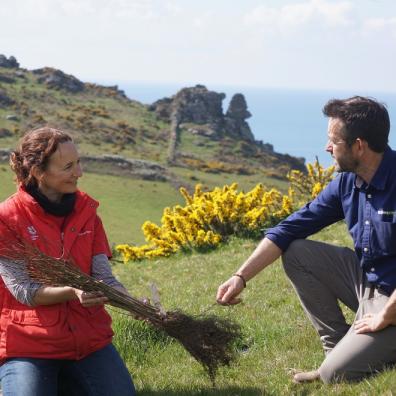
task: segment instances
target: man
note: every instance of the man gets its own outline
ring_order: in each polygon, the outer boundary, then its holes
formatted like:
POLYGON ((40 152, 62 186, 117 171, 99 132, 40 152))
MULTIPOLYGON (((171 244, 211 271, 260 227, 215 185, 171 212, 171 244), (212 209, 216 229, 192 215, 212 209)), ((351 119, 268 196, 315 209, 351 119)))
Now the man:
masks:
POLYGON ((390 126, 388 112, 383 105, 371 99, 357 96, 344 100, 330 100, 322 111, 329 117, 327 150, 332 156, 339 174, 317 198, 268 231, 257 248, 233 276, 219 287, 216 300, 221 304, 236 304, 241 301, 238 297, 247 282, 281 255, 285 271, 292 283, 310 320, 319 334, 326 356, 320 367, 314 371, 296 374, 293 381, 300 382, 319 379, 327 383, 345 380, 359 380, 396 362, 396 266, 396 153, 387 145, 390 126), (304 239, 340 219, 345 220, 354 242, 354 250, 304 239), (338 303, 338 299, 357 313, 352 327, 347 324, 338 303))

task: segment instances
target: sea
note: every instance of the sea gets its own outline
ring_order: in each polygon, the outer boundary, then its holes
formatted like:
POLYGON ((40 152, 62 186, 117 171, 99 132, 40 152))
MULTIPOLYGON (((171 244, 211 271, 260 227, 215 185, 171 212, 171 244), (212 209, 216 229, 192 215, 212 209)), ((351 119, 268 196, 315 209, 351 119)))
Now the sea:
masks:
MULTIPOLYGON (((236 93, 242 93, 245 97, 251 117, 247 121, 256 139, 271 144, 276 152, 289 154, 296 157, 304 157, 307 162, 313 162, 317 156, 322 165, 326 167, 332 165, 332 159, 325 149, 325 145, 327 141, 327 124, 328 120, 322 113, 323 106, 331 98, 346 98, 356 95, 372 97, 385 104, 390 114, 391 122, 391 129, 389 142, 392 147, 396 149, 396 131, 394 125, 396 125, 396 92, 382 92, 351 90, 299 90, 216 85, 205 85, 210 90, 226 93, 226 97, 223 102, 223 111, 226 111, 231 97, 236 93)), ((123 90, 129 98, 133 99, 146 104, 150 104, 161 98, 172 96, 183 87, 192 85, 164 84, 157 83, 117 82, 119 88, 123 90)))

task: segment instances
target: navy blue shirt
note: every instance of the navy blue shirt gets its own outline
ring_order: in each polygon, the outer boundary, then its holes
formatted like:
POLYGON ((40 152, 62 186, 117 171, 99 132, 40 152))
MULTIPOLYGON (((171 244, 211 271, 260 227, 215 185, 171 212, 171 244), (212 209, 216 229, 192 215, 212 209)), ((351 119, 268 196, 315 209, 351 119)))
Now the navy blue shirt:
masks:
POLYGON ((364 182, 353 173, 347 172, 340 173, 319 195, 316 199, 306 205, 273 228, 267 230, 266 237, 272 241, 283 251, 287 250, 290 243, 296 239, 304 238, 339 220, 344 219, 354 242, 355 251, 368 281, 377 285, 390 294, 396 287, 396 152, 387 147, 382 160, 369 185, 364 182))

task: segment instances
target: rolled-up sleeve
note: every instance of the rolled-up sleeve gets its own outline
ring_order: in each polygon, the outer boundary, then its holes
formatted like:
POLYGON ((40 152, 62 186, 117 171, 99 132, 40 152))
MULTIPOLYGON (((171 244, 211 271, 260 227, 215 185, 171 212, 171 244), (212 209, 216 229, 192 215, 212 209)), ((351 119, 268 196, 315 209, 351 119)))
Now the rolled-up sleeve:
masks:
POLYGON ((92 262, 92 277, 103 282, 109 286, 114 287, 120 287, 125 288, 114 276, 112 272, 109 260, 105 254, 100 254, 93 257, 92 262))
POLYGON ((35 306, 34 298, 37 291, 43 284, 31 280, 26 270, 25 264, 22 262, 17 262, 4 258, 0 258, 0 274, 7 288, 17 301, 28 306, 35 306))
POLYGON ((316 198, 297 211, 292 214, 273 228, 266 230, 265 236, 277 245, 282 251, 286 251, 290 244, 296 239, 303 239, 319 231, 325 227, 344 218, 344 214, 342 206, 342 201, 340 195, 340 181, 341 177, 336 177, 316 198))

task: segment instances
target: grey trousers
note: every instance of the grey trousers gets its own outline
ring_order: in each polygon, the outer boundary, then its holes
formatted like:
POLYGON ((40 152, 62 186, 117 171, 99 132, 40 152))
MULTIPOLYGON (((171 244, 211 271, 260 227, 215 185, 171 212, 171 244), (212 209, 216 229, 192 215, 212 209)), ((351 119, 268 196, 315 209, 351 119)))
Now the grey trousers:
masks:
POLYGON ((351 249, 308 240, 295 240, 282 257, 284 268, 298 295, 304 310, 319 334, 326 356, 319 369, 320 376, 325 383, 358 380, 379 371, 396 362, 396 326, 390 326, 376 333, 356 334, 352 326, 348 325, 338 303, 340 300, 356 313, 355 321, 367 313, 378 313, 388 301, 388 296, 383 294, 366 282, 365 277, 355 254, 351 249))

